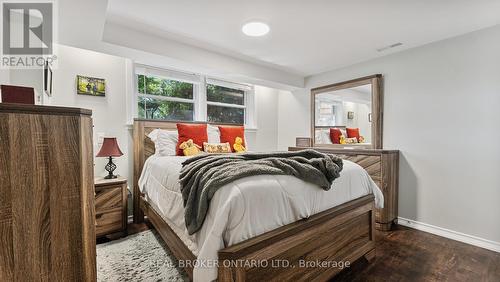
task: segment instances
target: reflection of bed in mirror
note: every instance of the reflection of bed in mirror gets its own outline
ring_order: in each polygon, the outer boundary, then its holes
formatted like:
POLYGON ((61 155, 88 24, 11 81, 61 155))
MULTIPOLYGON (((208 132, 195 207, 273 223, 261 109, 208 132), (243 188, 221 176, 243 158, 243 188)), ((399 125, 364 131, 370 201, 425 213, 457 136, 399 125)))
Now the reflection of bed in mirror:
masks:
POLYGON ((345 82, 312 89, 312 126, 313 146, 324 147, 335 147, 374 148, 381 148, 381 132, 382 125, 380 117, 382 113, 381 104, 382 99, 381 92, 381 75, 375 75, 345 82))

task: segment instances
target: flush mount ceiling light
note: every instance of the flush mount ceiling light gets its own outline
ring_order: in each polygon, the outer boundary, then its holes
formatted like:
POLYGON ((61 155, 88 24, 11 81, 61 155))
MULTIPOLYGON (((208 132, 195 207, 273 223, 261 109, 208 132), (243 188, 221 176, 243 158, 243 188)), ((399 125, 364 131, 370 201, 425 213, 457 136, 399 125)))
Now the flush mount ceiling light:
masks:
POLYGON ((244 24, 242 28, 242 31, 245 35, 254 37, 263 36, 267 34, 270 30, 269 26, 265 23, 261 22, 249 22, 245 24, 244 24))

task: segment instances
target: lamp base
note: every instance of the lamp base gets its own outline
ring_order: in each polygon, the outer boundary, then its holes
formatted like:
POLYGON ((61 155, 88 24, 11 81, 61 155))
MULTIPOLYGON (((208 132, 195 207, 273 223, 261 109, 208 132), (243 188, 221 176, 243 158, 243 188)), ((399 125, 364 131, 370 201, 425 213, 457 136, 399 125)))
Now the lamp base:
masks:
POLYGON ((105 179, 114 179, 118 177, 117 175, 108 175, 103 178, 105 179))
POLYGON ((105 179, 112 179, 117 178, 117 175, 113 175, 113 171, 116 169, 116 165, 112 162, 112 157, 109 157, 109 161, 107 165, 105 166, 106 172, 107 170, 109 174, 108 175, 103 178, 105 179))

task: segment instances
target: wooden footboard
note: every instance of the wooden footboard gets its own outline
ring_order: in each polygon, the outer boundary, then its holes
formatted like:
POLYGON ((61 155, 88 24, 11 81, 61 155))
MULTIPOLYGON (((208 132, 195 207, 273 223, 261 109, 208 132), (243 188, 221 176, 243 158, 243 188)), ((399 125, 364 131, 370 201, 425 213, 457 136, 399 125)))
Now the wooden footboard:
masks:
POLYGON ((218 281, 326 281, 354 261, 364 256, 369 260, 374 256, 375 241, 374 234, 374 201, 372 195, 357 199, 315 215, 307 219, 301 220, 274 230, 219 251, 219 274, 218 281))
MULTIPOLYGON (((368 260, 373 259, 375 252, 375 239, 374 235, 375 217, 374 197, 370 195, 349 202, 304 219, 276 229, 219 251, 218 281, 326 281, 354 261, 364 256, 368 260)), ((191 266, 196 258, 169 226, 145 200, 141 198, 141 209, 161 236, 177 259, 184 261, 185 269, 192 280, 193 270, 191 266)))

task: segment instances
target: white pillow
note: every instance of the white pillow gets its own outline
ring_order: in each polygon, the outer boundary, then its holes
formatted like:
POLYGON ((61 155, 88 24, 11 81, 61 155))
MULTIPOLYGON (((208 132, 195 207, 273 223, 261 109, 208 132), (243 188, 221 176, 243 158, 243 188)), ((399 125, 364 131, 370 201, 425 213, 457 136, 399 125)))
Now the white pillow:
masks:
POLYGON ((159 129, 156 129, 147 135, 152 141, 155 145, 155 155, 164 156, 169 156, 176 155, 176 150, 178 139, 178 131, 171 131, 159 129))
POLYGON ((207 127, 208 143, 220 143, 220 132, 218 127, 217 126, 213 126, 209 124, 208 123, 207 127))
POLYGON ((319 144, 333 144, 331 140, 329 130, 322 130, 320 134, 321 138, 320 136, 321 143, 319 144))

